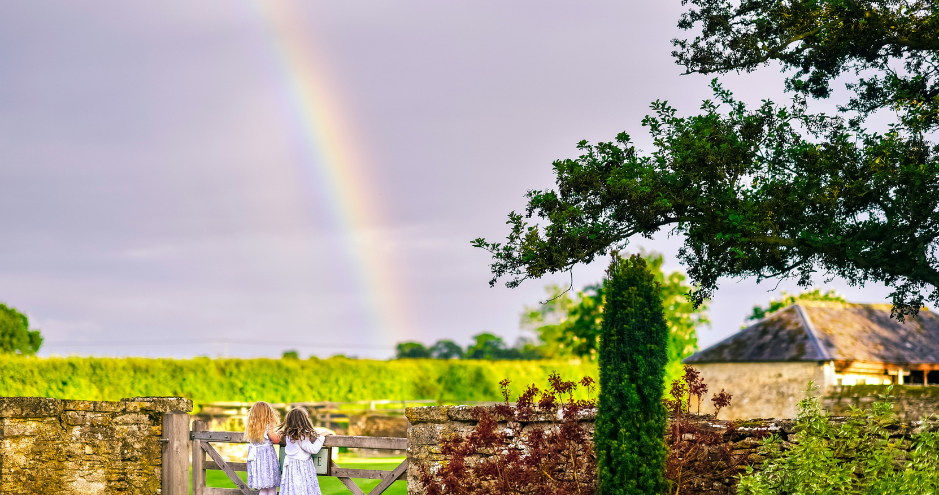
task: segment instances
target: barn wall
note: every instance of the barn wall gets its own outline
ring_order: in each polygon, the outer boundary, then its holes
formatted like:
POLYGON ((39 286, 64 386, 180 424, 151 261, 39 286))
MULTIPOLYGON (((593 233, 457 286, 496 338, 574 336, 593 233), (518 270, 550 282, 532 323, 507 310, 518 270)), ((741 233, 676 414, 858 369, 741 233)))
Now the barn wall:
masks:
MULTIPOLYGON (((710 400, 710 395, 723 389, 733 396, 731 406, 722 410, 719 415, 720 419, 783 418, 794 418, 797 414, 797 404, 804 396, 808 384, 811 380, 819 389, 816 394, 823 394, 834 382, 834 365, 821 364, 814 362, 771 362, 769 363, 695 363, 694 368, 699 370, 709 389, 709 393, 701 405, 701 412, 711 414, 715 412, 710 400)), ((692 410, 696 411, 696 405, 692 404, 692 410)))

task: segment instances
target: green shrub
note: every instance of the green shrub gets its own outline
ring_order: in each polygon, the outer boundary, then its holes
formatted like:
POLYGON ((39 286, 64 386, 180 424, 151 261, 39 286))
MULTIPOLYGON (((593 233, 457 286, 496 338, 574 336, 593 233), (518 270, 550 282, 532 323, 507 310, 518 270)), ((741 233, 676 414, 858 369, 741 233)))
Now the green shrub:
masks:
POLYGON ((787 452, 779 450, 779 437, 773 436, 766 439, 761 453, 768 456, 760 472, 755 472, 750 466, 738 485, 738 495, 813 494, 909 495, 939 493, 939 432, 927 431, 911 437, 912 447, 908 454, 900 449, 902 438, 890 438, 891 426, 897 426, 891 404, 885 401, 875 403, 871 409, 863 410, 854 409, 850 417, 842 423, 831 422, 820 406, 818 397, 812 395, 814 389, 810 386, 806 398, 800 401, 797 422, 798 441, 787 452))
POLYGON ((502 399, 498 383, 506 377, 519 387, 513 393, 520 393, 527 384, 545 382, 553 370, 557 370, 565 380, 571 380, 586 376, 597 376, 596 365, 549 361, 477 361, 410 359, 387 361, 339 358, 299 360, 289 359, 212 359, 84 358, 80 357, 42 358, 15 356, 0 356, 0 396, 33 396, 91 400, 118 400, 123 397, 144 396, 184 396, 199 404, 218 401, 246 401, 265 400, 270 402, 343 401, 390 399, 433 399, 445 401, 498 401, 502 399))
POLYGON ((595 445, 598 462, 599 495, 658 494, 665 490, 664 472, 667 451, 664 439, 666 424, 666 412, 662 402, 665 368, 667 362, 668 328, 665 321, 660 289, 642 257, 637 255, 625 260, 614 253, 605 284, 606 303, 599 347, 600 393, 595 435, 595 445))

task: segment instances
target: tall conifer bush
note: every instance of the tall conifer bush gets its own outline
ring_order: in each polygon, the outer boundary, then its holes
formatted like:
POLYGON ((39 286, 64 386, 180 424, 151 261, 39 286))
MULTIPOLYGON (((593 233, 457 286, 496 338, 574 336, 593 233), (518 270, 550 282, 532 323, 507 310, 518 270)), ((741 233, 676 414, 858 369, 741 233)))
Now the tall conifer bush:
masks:
POLYGON ((664 438, 666 427, 666 412, 662 403, 667 352, 668 329, 664 317, 660 288, 642 257, 635 255, 627 259, 614 253, 605 285, 606 301, 599 351, 600 393, 595 435, 595 445, 598 463, 598 495, 656 494, 664 492, 664 472, 667 453, 664 438))

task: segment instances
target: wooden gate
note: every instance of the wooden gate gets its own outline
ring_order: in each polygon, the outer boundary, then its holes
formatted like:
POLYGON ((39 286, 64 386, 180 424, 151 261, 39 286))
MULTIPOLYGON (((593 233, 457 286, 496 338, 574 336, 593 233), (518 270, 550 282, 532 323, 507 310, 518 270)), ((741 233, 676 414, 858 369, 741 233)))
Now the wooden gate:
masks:
MULTIPOLYGON (((256 495, 259 491, 249 489, 236 473, 247 469, 246 463, 226 462, 212 445, 212 443, 246 443, 241 432, 226 432, 204 431, 205 425, 204 421, 195 421, 190 435, 192 442, 192 495, 256 495), (222 470, 235 485, 237 489, 206 487, 206 470, 222 470)), ((378 495, 384 492, 395 480, 406 479, 408 464, 406 459, 392 471, 353 469, 342 468, 335 464, 330 457, 327 472, 324 476, 336 477, 355 495, 366 495, 354 482, 351 478, 383 480, 367 495, 378 495)), ((407 438, 348 436, 330 435, 325 438, 324 448, 341 447, 403 450, 407 450, 407 438)), ((282 441, 280 450, 282 460, 284 441, 282 441)))

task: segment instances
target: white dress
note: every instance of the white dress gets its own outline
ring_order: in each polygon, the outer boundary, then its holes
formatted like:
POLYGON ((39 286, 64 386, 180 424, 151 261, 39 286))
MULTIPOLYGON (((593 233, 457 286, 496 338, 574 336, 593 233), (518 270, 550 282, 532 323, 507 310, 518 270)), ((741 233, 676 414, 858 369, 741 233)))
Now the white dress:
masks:
POLYGON ((268 435, 267 431, 265 431, 263 443, 249 445, 247 464, 247 475, 248 487, 254 489, 272 488, 279 486, 281 480, 279 463, 277 454, 268 435))
POLYGON ((285 457, 283 472, 280 487, 280 495, 321 495, 321 491, 319 486, 314 464, 311 456, 319 452, 323 445, 325 437, 320 435, 313 443, 307 438, 295 444, 290 438, 286 438, 285 457))

